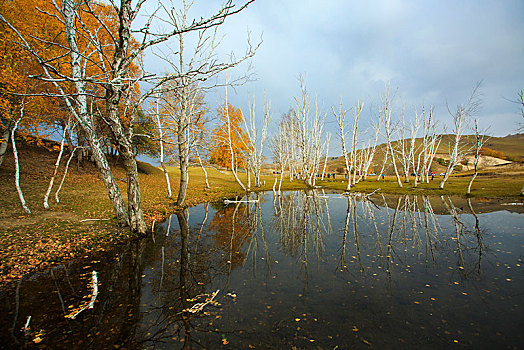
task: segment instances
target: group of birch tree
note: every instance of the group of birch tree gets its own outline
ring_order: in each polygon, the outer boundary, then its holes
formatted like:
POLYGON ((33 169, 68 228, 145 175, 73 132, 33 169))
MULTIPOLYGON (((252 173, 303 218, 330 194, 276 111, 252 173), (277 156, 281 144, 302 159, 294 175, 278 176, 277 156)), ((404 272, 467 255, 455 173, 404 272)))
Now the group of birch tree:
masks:
MULTIPOLYGON (((243 58, 234 62, 218 63, 213 52, 216 42, 205 33, 222 25, 227 18, 242 11, 255 0, 249 0, 238 6, 231 0, 227 0, 210 16, 187 20, 187 14, 190 6, 184 1, 179 10, 160 1, 157 9, 150 14, 144 9, 145 0, 137 1, 126 0, 112 1, 108 6, 94 1, 61 0, 52 2, 47 8, 36 7, 29 10, 46 18, 56 32, 47 37, 38 37, 39 33, 26 34, 0 12, 0 20, 9 32, 14 34, 14 44, 19 45, 38 68, 37 74, 26 73, 47 84, 45 91, 33 94, 47 98, 59 98, 75 121, 105 185, 119 223, 138 233, 145 233, 146 227, 142 210, 136 158, 135 126, 139 123, 140 110, 146 100, 164 91, 166 84, 176 81, 180 107, 177 128, 181 171, 187 170, 188 151, 183 138, 191 122, 191 94, 195 81, 202 81, 252 56, 255 50, 250 47, 243 58), (166 47, 178 41, 178 70, 163 74, 147 72, 143 64, 143 56, 156 47, 166 47), (127 192, 127 206, 117 185, 102 145, 97 122, 105 127, 119 154, 126 172, 127 192), (188 65, 184 61, 184 35, 194 33, 202 39, 195 50, 198 60, 190 60, 188 65), (145 84, 150 88, 145 91, 140 91, 139 84, 145 84), (137 20, 145 17, 145 23, 139 24, 137 20)), ((182 176, 178 204, 183 205, 187 186, 187 177, 182 176)), ((171 62, 171 57, 164 57, 171 62)))
MULTIPOLYGON (((300 82, 300 95, 294 99, 294 103, 292 109, 287 113, 282 115, 278 125, 277 134, 273 137, 271 146, 273 155, 280 168, 278 186, 279 192, 284 178, 284 172, 287 171, 291 182, 295 179, 303 181, 308 187, 314 187, 323 156, 327 153, 328 141, 324 136, 324 126, 326 114, 319 109, 318 101, 315 99, 312 107, 311 97, 308 93, 305 82, 301 77, 300 82)), ((275 186, 277 182, 277 178, 275 176, 275 186)))
MULTIPOLYGON (((390 93, 390 88, 386 85, 377 108, 370 109, 370 118, 368 128, 363 128, 360 124, 364 103, 360 101, 350 110, 344 108, 342 99, 337 107, 332 107, 332 115, 338 127, 337 135, 343 159, 345 180, 347 181, 347 190, 360 181, 365 180, 370 173, 378 172, 377 181, 384 177, 385 172, 394 175, 399 187, 413 179, 413 186, 417 187, 419 183, 429 183, 433 178, 432 174, 433 164, 443 139, 443 130, 434 117, 434 108, 423 106, 407 112, 405 107, 397 108, 395 94, 390 93)), ((280 174, 280 181, 275 180, 279 190, 285 173, 289 175, 291 181, 295 178, 300 179, 310 186, 314 186, 317 175, 324 179, 330 135, 324 132, 325 114, 319 112, 317 102, 313 112, 310 106, 310 100, 303 81, 301 79, 301 96, 295 99, 295 105, 287 114, 283 114, 271 144, 272 152, 280 174), (322 166, 321 158, 325 158, 322 166)), ((466 103, 459 105, 455 111, 448 109, 453 121, 451 134, 448 138, 449 161, 439 186, 443 188, 449 177, 459 163, 464 161, 464 156, 474 154, 473 164, 475 173, 470 182, 476 177, 481 150, 486 138, 479 129, 477 120, 471 119, 478 110, 480 102, 477 84, 466 103), (474 142, 465 142, 463 135, 473 123, 474 142)), ((468 194, 471 189, 471 183, 468 187, 468 194)))
MULTIPOLYGON (((389 86, 386 86, 378 108, 371 116, 371 135, 366 143, 358 143, 359 135, 359 120, 363 107, 363 103, 359 102, 352 109, 352 120, 350 140, 348 145, 347 130, 350 123, 346 121, 347 110, 344 110, 341 101, 338 109, 332 108, 333 114, 338 126, 338 134, 345 165, 345 171, 347 175, 347 189, 366 177, 373 164, 379 170, 377 178, 377 182, 390 167, 400 188, 413 177, 413 186, 417 187, 420 182, 430 183, 432 165, 442 140, 442 133, 434 117, 434 109, 423 106, 419 109, 415 108, 412 113, 412 118, 408 117, 404 107, 398 111, 394 107, 395 96, 390 93, 389 86), (377 143, 380 137, 383 141, 381 162, 375 161, 377 153, 377 143)), ((472 119, 480 106, 479 91, 480 84, 477 84, 466 103, 458 106, 454 112, 448 109, 453 121, 448 147, 449 153, 449 161, 439 186, 441 190, 456 166, 463 160, 466 155, 473 154, 474 158, 473 164, 475 172, 468 187, 468 193, 470 193, 472 183, 478 172, 478 162, 480 155, 480 151, 485 142, 486 138, 478 127, 478 121, 472 119), (464 133, 473 122, 474 143, 464 142, 464 133)))

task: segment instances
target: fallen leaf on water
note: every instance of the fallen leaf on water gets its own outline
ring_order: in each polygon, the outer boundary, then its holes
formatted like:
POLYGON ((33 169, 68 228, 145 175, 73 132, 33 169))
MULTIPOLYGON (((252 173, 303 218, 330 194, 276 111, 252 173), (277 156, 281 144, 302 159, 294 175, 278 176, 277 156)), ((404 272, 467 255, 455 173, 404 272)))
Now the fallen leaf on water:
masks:
POLYGON ((359 338, 361 339, 361 341, 370 346, 372 345, 370 342, 363 338, 359 338))

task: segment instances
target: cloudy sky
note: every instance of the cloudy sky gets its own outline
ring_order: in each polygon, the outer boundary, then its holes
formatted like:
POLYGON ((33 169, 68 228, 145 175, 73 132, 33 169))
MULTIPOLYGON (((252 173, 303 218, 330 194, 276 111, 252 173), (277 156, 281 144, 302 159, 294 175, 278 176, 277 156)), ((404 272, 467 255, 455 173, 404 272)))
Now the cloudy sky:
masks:
MULTIPOLYGON (((372 108, 376 107, 386 84, 396 91, 397 112, 404 106, 408 117, 422 104, 435 106, 436 117, 444 124, 450 125, 450 118, 445 105, 453 107, 466 100, 477 82, 482 81, 482 107, 477 116, 483 127, 490 127, 491 135, 500 136, 515 133, 520 121, 518 105, 509 102, 524 86, 524 0, 489 1, 483 0, 441 0, 437 1, 393 0, 359 1, 327 0, 257 0, 240 14, 229 19, 221 30, 225 36, 222 53, 242 54, 246 46, 246 33, 250 31, 253 42, 262 34, 264 43, 251 61, 257 80, 230 92, 231 102, 247 113, 248 97, 255 95, 260 107, 265 94, 272 102, 275 120, 290 108, 294 97, 299 95, 298 76, 303 75, 312 98, 316 97, 327 114, 341 99, 348 110, 359 100, 365 103, 364 125, 372 108)), ((195 1, 195 12, 205 12, 218 6, 219 0, 195 1)), ((217 104, 222 92, 218 92, 216 96, 208 98, 208 103, 217 104)), ((333 119, 329 113, 327 120, 331 124, 327 127, 335 132, 333 119)))

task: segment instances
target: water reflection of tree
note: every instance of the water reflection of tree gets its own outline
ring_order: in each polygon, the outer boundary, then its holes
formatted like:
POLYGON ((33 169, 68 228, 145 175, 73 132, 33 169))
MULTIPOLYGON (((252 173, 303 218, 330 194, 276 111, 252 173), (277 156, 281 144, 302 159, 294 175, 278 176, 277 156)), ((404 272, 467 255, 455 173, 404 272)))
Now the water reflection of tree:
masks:
POLYGON ((454 206, 450 197, 441 196, 441 200, 448 211, 449 214, 452 219, 455 230, 453 240, 456 246, 455 250, 457 257, 457 272, 464 278, 470 278, 481 275, 481 270, 482 258, 485 253, 490 252, 489 248, 485 246, 483 239, 484 235, 483 231, 480 227, 480 222, 469 197, 467 201, 469 212, 474 217, 474 225, 468 223, 467 218, 464 217, 464 208, 458 208, 454 206))
MULTIPOLYGON (((131 241, 120 247, 112 256, 111 261, 99 266, 97 260, 90 263, 61 265, 50 271, 48 280, 43 275, 38 279, 21 281, 16 291, 16 315, 11 339, 7 342, 0 337, 0 343, 6 346, 13 342, 22 347, 32 344, 32 339, 38 330, 42 330, 43 345, 49 347, 72 348, 99 349, 111 344, 128 345, 135 334, 135 325, 139 315, 139 307, 141 288, 141 278, 145 243, 140 241, 131 241), (99 292, 95 308, 83 311, 76 319, 72 320, 63 316, 70 313, 72 307, 79 305, 90 290, 90 277, 93 269, 98 270, 99 292), (33 331, 26 335, 21 331, 29 315, 31 317, 30 326, 33 331)), ((2 303, 7 306, 12 299, 4 299, 7 295, 2 295, 2 303)))
POLYGON ((174 242, 167 234, 161 243, 161 268, 156 273, 161 275, 152 278, 150 290, 157 294, 155 298, 145 299, 150 303, 147 307, 147 312, 142 314, 140 322, 141 328, 135 337, 134 345, 153 346, 166 343, 180 344, 182 348, 202 347, 202 335, 209 332, 203 319, 209 316, 208 310, 202 310, 194 313, 189 311, 195 304, 205 301, 209 296, 206 292, 206 287, 217 274, 224 273, 224 251, 209 239, 201 239, 202 235, 206 234, 202 229, 207 218, 207 208, 202 222, 194 228, 190 228, 188 219, 189 215, 188 209, 174 213, 178 222, 179 230, 173 236, 177 238, 174 242))
POLYGON ((309 255, 311 249, 319 262, 325 251, 324 240, 324 235, 328 234, 332 231, 329 214, 329 210, 327 198, 316 191, 309 190, 307 191, 300 191, 288 192, 278 197, 274 205, 274 210, 273 227, 280 233, 279 240, 283 251, 288 255, 296 259, 299 264, 303 267, 306 278, 308 273, 309 255))
MULTIPOLYGON (((129 242, 111 255, 111 260, 102 270, 95 266, 79 271, 68 266, 54 271, 48 284, 39 285, 39 294, 35 295, 33 283, 22 282, 16 296, 20 304, 16 314, 4 327, 8 333, 14 321, 13 335, 23 346, 24 338, 20 331, 28 315, 32 315, 32 329, 45 329, 47 338, 57 339, 61 347, 84 348, 107 348, 107 344, 115 344, 129 348, 148 347, 173 342, 179 346, 192 347, 208 340, 214 329, 210 324, 215 315, 207 315, 203 312, 195 314, 185 311, 203 298, 214 278, 228 274, 234 266, 243 264, 250 258, 255 266, 261 251, 269 270, 271 258, 264 226, 262 207, 263 196, 252 194, 247 199, 259 200, 251 203, 236 203, 219 209, 213 216, 208 230, 204 229, 208 219, 207 206, 203 218, 190 227, 187 210, 176 213, 164 232, 160 227, 155 240, 148 239, 129 242), (98 269, 101 284, 99 298, 93 310, 86 311, 79 320, 71 321, 62 317, 70 304, 78 305, 88 282, 88 277, 72 278, 93 269, 98 269), (38 306, 24 303, 28 299, 34 300, 38 306)), ((378 196, 373 199, 353 195, 348 197, 346 215, 340 242, 338 268, 347 271, 366 274, 366 278, 373 278, 366 269, 375 267, 374 272, 384 271, 390 287, 397 271, 408 270, 411 263, 434 264, 450 261, 454 264, 453 272, 464 278, 474 279, 481 275, 486 255, 490 253, 485 241, 485 234, 472 202, 468 200, 467 207, 458 208, 448 196, 440 198, 449 215, 436 215, 430 198, 422 196, 399 196, 393 200, 378 196), (352 262, 358 264, 352 271, 349 267, 352 262)), ((324 253, 324 238, 331 230, 327 197, 317 192, 286 192, 274 202, 273 226, 279 233, 278 237, 282 251, 295 259, 303 269, 307 283, 309 262, 315 254, 319 261, 324 253)), ((218 308, 204 311, 220 312, 218 308)), ((15 312, 14 302, 10 311, 15 312)), ((13 294, 9 300, 16 300, 13 294)))
POLYGON ((217 248, 221 250, 224 257, 224 264, 228 264, 232 268, 240 266, 244 263, 247 254, 243 248, 251 236, 250 227, 251 214, 252 210, 250 203, 242 203, 233 203, 216 212, 206 229, 213 234, 212 239, 217 248))
MULTIPOLYGON (((248 259, 251 258, 251 263, 253 275, 256 277, 257 269, 257 258, 259 250, 262 249, 263 257, 261 258, 265 261, 266 269, 266 277, 271 273, 271 264, 272 260, 268 245, 263 223, 262 205, 264 198, 258 193, 253 194, 254 205, 249 216, 249 230, 251 234, 246 254, 248 259)), ((250 195, 247 199, 251 199, 250 195)))
POLYGON ((408 270, 414 258, 427 264, 436 264, 438 255, 445 257, 452 251, 457 257, 457 269, 463 277, 470 277, 472 272, 480 273, 480 269, 483 253, 486 249, 483 243, 483 233, 479 226, 480 222, 473 208, 471 201, 468 201, 469 211, 475 219, 474 226, 464 219, 462 211, 455 206, 449 197, 442 198, 451 220, 451 231, 442 227, 438 217, 434 211, 429 198, 425 196, 397 196, 394 204, 384 196, 379 197, 383 203, 381 207, 368 197, 355 194, 348 195, 346 216, 339 250, 340 254, 337 269, 341 271, 349 271, 349 262, 353 261, 358 263, 360 273, 365 273, 367 264, 375 263, 377 268, 387 273, 389 282, 391 282, 393 268, 399 266, 408 270), (362 232, 372 235, 364 237, 366 246, 362 247, 361 237, 362 232), (351 240, 355 247, 355 252, 352 256, 348 244, 351 240), (368 263, 364 262, 361 254, 371 257, 368 263))

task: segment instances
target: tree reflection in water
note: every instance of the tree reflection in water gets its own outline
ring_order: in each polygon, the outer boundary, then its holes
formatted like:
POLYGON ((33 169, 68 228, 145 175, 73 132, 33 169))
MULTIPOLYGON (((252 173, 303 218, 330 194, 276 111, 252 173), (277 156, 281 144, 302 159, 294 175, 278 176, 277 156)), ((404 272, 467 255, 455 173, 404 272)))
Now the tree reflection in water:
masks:
MULTIPOLYGON (((46 277, 22 281, 16 290, 1 296, 6 306, 1 342, 21 346, 33 340, 21 331, 27 316, 32 315, 32 329, 44 329, 46 345, 58 344, 62 347, 105 348, 115 345, 131 348, 213 348, 235 339, 237 347, 254 344, 271 347, 307 346, 314 337, 335 338, 339 341, 318 346, 344 345, 348 347, 363 343, 360 333, 344 327, 346 314, 336 314, 341 302, 345 313, 356 316, 369 314, 374 308, 387 310, 392 314, 401 309, 397 316, 382 315, 383 319, 397 322, 405 317, 404 310, 420 315, 408 307, 420 283, 430 285, 429 275, 436 280, 445 275, 450 285, 465 281, 485 283, 486 261, 498 267, 498 258, 489 246, 488 231, 482 228, 486 223, 475 211, 475 203, 469 199, 457 206, 453 198, 443 197, 328 194, 313 190, 282 193, 278 195, 251 193, 243 201, 209 204, 176 212, 163 224, 159 226, 151 238, 130 242, 98 260, 93 259, 55 269, 46 277), (95 309, 86 311, 77 321, 64 318, 70 305, 78 305, 85 294, 92 269, 99 271, 100 290, 95 309), (296 309, 301 306, 317 315, 307 335, 299 336, 295 319, 299 319, 303 334, 308 325, 296 309), (198 312, 188 312, 197 303, 205 303, 218 288, 217 303, 208 303, 198 312), (365 313, 358 308, 366 304, 365 313)), ((381 319, 362 318, 352 322, 367 323, 384 333, 381 319)), ((438 325, 429 336, 441 346, 438 325)), ((433 314, 443 311, 432 304, 428 309, 433 314)), ((405 331, 391 325, 391 332, 405 331)), ((440 294, 441 299, 453 298, 440 294)), ((377 337, 374 344, 381 344, 377 337)))

